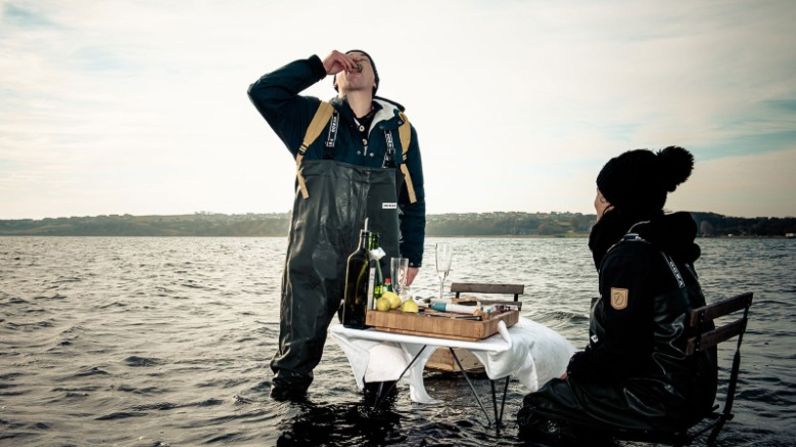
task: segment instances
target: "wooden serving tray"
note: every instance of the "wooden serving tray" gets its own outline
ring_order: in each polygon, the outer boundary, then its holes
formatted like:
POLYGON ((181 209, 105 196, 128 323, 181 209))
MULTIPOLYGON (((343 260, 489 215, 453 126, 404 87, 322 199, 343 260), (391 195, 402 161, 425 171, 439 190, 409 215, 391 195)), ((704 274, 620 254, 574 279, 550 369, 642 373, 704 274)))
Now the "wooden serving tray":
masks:
POLYGON ((391 311, 381 311, 369 310, 366 316, 366 325, 381 331, 415 335, 471 341, 475 341, 486 338, 498 332, 498 321, 504 321, 507 327, 513 326, 519 320, 519 311, 514 310, 493 315, 490 319, 481 321, 450 318, 425 315, 421 313, 407 313, 395 310, 391 311))

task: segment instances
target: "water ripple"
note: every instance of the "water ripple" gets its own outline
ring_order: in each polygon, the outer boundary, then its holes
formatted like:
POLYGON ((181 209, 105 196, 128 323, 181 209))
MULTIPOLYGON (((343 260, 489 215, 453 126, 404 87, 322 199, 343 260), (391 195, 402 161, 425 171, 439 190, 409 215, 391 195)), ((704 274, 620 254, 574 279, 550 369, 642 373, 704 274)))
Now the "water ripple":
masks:
POLYGON ((129 412, 123 411, 121 412, 116 412, 109 414, 101 416, 95 418, 95 420, 115 420, 131 418, 142 417, 147 416, 147 413, 143 412, 129 412))
POLYGON ((147 367, 156 366, 162 364, 163 362, 162 360, 155 358, 151 358, 135 356, 130 356, 124 359, 124 360, 127 365, 131 367, 147 367))
POLYGON ((85 377, 99 375, 109 375, 110 373, 98 367, 90 367, 72 375, 71 377, 85 377))

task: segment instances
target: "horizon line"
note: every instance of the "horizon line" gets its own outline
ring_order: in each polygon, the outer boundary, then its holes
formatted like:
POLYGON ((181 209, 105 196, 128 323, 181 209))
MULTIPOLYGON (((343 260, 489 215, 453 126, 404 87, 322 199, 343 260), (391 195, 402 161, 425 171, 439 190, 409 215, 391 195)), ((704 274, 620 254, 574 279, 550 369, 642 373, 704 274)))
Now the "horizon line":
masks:
MULTIPOLYGON (((29 220, 33 221, 51 219, 93 218, 102 217, 168 217, 191 216, 236 216, 259 215, 290 215, 292 211, 289 210, 281 212, 253 212, 229 213, 206 211, 195 211, 191 213, 165 214, 135 214, 125 213, 121 214, 117 213, 90 215, 80 215, 34 218, 27 217, 17 218, 6 218, 0 217, 0 221, 29 220)), ((426 216, 458 215, 473 214, 495 214, 502 213, 507 214, 511 213, 526 214, 568 214, 588 216, 596 216, 596 213, 585 213, 577 211, 543 211, 495 210, 493 211, 480 211, 433 213, 427 213, 426 216)), ((681 210, 690 213, 713 214, 727 218, 758 219, 762 218, 773 219, 783 219, 796 218, 796 216, 756 216, 752 217, 734 216, 727 215, 711 211, 695 211, 681 210)), ((664 210, 667 215, 673 211, 664 210)))

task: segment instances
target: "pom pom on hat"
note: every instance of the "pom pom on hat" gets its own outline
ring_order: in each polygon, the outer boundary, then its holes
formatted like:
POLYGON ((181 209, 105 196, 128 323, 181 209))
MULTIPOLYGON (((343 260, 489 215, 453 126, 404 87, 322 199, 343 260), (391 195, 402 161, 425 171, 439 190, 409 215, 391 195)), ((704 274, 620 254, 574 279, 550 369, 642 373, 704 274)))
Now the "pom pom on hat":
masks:
POLYGON ((688 179, 693 169, 693 155, 682 147, 670 146, 655 153, 646 149, 631 150, 609 160, 598 174, 597 183, 598 188, 603 195, 616 209, 641 218, 648 218, 662 211, 668 192, 673 192, 677 187, 688 179))
POLYGON ((677 187, 688 179, 693 169, 694 160, 692 154, 684 148, 676 146, 670 146, 657 152, 661 184, 669 192, 673 192, 677 187))

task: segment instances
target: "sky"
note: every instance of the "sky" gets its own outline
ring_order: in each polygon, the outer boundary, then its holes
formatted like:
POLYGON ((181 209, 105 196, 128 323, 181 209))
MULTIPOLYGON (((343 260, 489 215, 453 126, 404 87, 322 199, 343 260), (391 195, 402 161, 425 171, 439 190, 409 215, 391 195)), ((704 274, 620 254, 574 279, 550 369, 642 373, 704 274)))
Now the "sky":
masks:
MULTIPOLYGON (((692 151, 697 162, 691 178, 668 197, 667 210, 709 211, 732 216, 796 216, 796 32, 796 2, 790 1, 464 1, 162 1, 14 1, 0 0, 0 219, 40 218, 117 214, 264 213, 289 211, 293 203, 294 163, 287 150, 250 103, 246 88, 262 75, 296 59, 361 47, 373 56, 381 78, 379 94, 401 103, 417 130, 423 161, 428 213, 511 211, 593 213, 596 174, 608 159, 630 149, 680 145, 692 151)), ((309 88, 304 94, 329 99, 335 94, 329 78, 309 88)))

